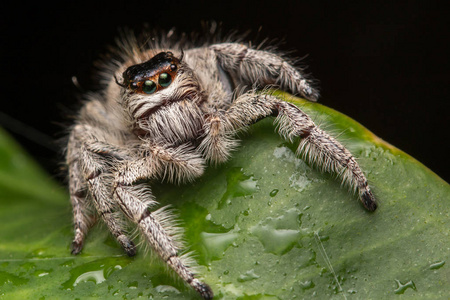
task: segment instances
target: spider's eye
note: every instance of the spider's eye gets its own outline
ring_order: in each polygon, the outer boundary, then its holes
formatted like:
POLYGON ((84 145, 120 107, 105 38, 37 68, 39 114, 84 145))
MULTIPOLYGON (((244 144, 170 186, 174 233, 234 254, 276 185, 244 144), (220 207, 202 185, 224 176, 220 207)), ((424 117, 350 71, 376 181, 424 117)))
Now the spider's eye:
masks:
POLYGON ((162 87, 166 87, 170 85, 172 81, 172 80, 171 76, 167 73, 161 73, 159 76, 159 80, 158 82, 162 87))
POLYGON ((177 65, 173 64, 171 64, 170 67, 172 71, 175 71, 177 69, 177 65))
POLYGON ((130 84, 130 88, 133 90, 135 90, 139 87, 138 86, 136 82, 131 82, 130 84))
POLYGON ((143 85, 142 88, 143 92, 147 94, 151 94, 155 92, 157 87, 156 83, 155 82, 150 80, 146 80, 143 85))

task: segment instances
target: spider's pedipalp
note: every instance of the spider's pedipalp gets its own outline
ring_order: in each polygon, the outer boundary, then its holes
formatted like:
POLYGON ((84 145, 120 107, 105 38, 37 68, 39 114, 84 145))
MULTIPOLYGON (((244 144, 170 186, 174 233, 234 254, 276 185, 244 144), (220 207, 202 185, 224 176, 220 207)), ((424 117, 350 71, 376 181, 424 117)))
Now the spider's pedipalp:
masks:
POLYGON ((159 143, 149 142, 145 142, 139 147, 138 152, 139 158, 131 159, 123 162, 117 170, 117 176, 122 177, 118 181, 131 185, 139 179, 148 180, 148 179, 157 178, 162 181, 166 181, 170 182, 179 183, 189 182, 203 174, 205 161, 197 151, 193 151, 194 149, 193 145, 188 143, 181 144, 176 147, 169 147, 159 143))
POLYGON ((233 126, 227 122, 227 120, 224 116, 224 112, 219 112, 208 116, 205 120, 203 138, 198 148, 198 150, 202 152, 207 161, 216 165, 227 161, 230 156, 230 152, 234 150, 238 147, 238 142, 234 136, 233 126))

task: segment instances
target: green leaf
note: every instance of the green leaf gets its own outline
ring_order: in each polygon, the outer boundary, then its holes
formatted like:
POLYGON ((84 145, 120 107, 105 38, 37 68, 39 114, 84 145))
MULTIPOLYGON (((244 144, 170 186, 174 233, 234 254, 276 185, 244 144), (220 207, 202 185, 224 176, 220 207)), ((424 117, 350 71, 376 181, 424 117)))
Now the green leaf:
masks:
MULTIPOLYGON (((242 143, 229 162, 218 167, 211 167, 195 183, 178 186, 163 184, 153 186, 154 194, 162 205, 171 204, 177 210, 186 230, 186 238, 191 250, 195 250, 199 274, 213 289, 217 299, 284 299, 301 298, 334 299, 349 298, 362 299, 413 298, 433 299, 444 298, 450 294, 449 231, 450 186, 432 172, 408 155, 379 139, 359 124, 345 116, 326 107, 298 99, 288 98, 313 117, 317 124, 337 137, 357 158, 379 200, 379 209, 374 213, 367 213, 355 197, 348 193, 332 175, 322 174, 294 156, 295 145, 284 142, 274 131, 273 119, 266 119, 253 126, 250 131, 240 136, 242 143)), ((0 299, 82 299, 100 297, 104 299, 134 299, 139 297, 157 299, 199 299, 195 293, 186 287, 143 247, 133 259, 126 256, 104 226, 95 226, 89 233, 83 252, 77 256, 69 255, 72 236, 72 219, 69 199, 65 190, 49 179, 5 133, 0 133, 0 299)))

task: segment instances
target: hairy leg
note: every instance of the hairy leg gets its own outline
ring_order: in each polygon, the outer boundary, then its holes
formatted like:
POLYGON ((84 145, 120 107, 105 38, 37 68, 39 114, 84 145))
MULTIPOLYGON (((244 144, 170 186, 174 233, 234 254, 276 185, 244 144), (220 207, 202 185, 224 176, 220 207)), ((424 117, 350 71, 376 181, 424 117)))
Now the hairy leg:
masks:
POLYGON ((80 161, 80 154, 81 142, 79 139, 77 134, 70 134, 66 157, 66 161, 68 168, 70 198, 73 210, 74 233, 75 235, 71 247, 71 253, 75 255, 82 251, 85 239, 90 227, 94 224, 96 220, 91 203, 91 199, 89 199, 88 186, 82 168, 80 161))
POLYGON ((281 89, 290 91, 295 94, 299 94, 309 100, 316 101, 319 96, 318 91, 312 87, 312 83, 303 72, 302 70, 293 67, 290 62, 278 55, 267 51, 251 49, 244 45, 235 43, 225 43, 209 46, 215 52, 221 67, 225 70, 231 73, 236 72, 244 81, 251 84, 256 83, 259 89, 268 85, 279 85, 281 89))
POLYGON ((172 218, 163 208, 156 211, 149 210, 157 203, 153 199, 148 184, 140 183, 143 179, 153 176, 144 169, 138 167, 145 161, 141 160, 127 162, 117 173, 114 185, 114 198, 123 212, 132 222, 136 224, 143 235, 151 246, 161 259, 165 262, 188 284, 194 288, 205 299, 213 299, 213 293, 210 287, 196 278, 194 272, 191 267, 192 262, 187 255, 180 255, 179 253, 183 247, 181 240, 181 236, 180 228, 173 225, 172 218))
MULTIPOLYGON (((178 254, 182 246, 178 228, 174 226, 169 215, 162 208, 151 213, 149 209, 157 203, 153 200, 148 184, 142 182, 156 177, 174 181, 182 181, 191 180, 203 174, 204 160, 192 145, 186 144, 173 148, 154 144, 146 143, 133 147, 131 151, 116 145, 112 145, 98 140, 91 134, 96 129, 89 125, 77 125, 71 134, 79 140, 81 146, 77 155, 82 164, 81 169, 93 200, 94 206, 113 234, 128 254, 132 256, 135 252, 134 244, 124 235, 123 226, 116 210, 121 210, 125 216, 135 223, 151 245, 163 260, 206 299, 212 299, 213 293, 209 286, 196 279, 190 265, 189 257, 178 254)), ((75 149, 74 145, 69 144, 69 149, 75 149)))
POLYGON ((85 238, 90 227, 95 223, 95 219, 94 215, 89 207, 88 191, 87 185, 81 173, 81 170, 78 161, 72 161, 69 165, 69 189, 71 202, 73 210, 74 231, 75 235, 71 246, 72 250, 71 249, 72 254, 76 255, 82 250, 85 238))
POLYGON ((113 146, 107 147, 101 147, 99 142, 91 135, 93 127, 86 125, 77 125, 72 132, 68 145, 67 162, 69 166, 69 183, 74 210, 75 228, 75 237, 72 247, 72 253, 76 254, 80 252, 82 248, 84 239, 92 219, 92 213, 88 215, 91 219, 86 217, 86 212, 88 205, 93 206, 114 236, 129 256, 135 255, 136 251, 134 243, 127 237, 124 228, 125 227, 117 213, 117 208, 112 201, 111 187, 112 179, 110 171, 111 165, 107 162, 106 157, 114 157, 117 161, 123 153, 118 152, 114 152, 115 148, 113 146))
POLYGON ((283 101, 271 95, 253 93, 249 92, 239 97, 226 112, 218 112, 214 115, 207 118, 205 124, 205 135, 200 147, 205 157, 213 161, 222 162, 228 155, 231 150, 229 146, 230 135, 268 116, 277 116, 276 122, 278 123, 279 133, 286 139, 290 141, 297 137, 302 138, 297 153, 306 161, 317 166, 323 171, 336 173, 350 188, 356 190, 363 205, 370 211, 374 211, 377 207, 375 199, 369 187, 368 182, 352 154, 342 145, 338 141, 316 126, 309 116, 294 105, 283 101))
POLYGON ((129 256, 134 256, 136 253, 136 248, 134 244, 126 234, 125 226, 122 219, 118 213, 118 206, 113 202, 111 191, 113 178, 107 166, 103 161, 103 157, 88 150, 84 150, 83 155, 84 166, 86 177, 95 208, 102 219, 118 242, 129 256))

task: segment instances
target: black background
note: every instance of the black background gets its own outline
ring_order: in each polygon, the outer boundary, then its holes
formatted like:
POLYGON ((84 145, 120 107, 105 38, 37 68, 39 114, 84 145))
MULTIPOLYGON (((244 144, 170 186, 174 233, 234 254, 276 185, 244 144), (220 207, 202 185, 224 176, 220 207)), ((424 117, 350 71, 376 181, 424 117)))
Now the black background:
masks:
POLYGON ((202 21, 215 21, 222 23, 223 32, 236 29, 242 31, 251 30, 250 36, 261 40, 266 37, 284 40, 281 50, 295 50, 294 55, 299 57, 308 55, 305 61, 314 77, 320 80, 321 103, 344 113, 358 121, 381 138, 403 150, 423 163, 447 181, 450 181, 449 162, 449 85, 450 81, 449 60, 449 10, 446 5, 428 1, 388 2, 292 1, 288 2, 238 1, 217 2, 167 1, 145 1, 138 3, 123 0, 120 4, 109 2, 81 6, 75 1, 62 1, 52 5, 35 2, 26 4, 18 1, 14 7, 3 7, 1 14, 1 73, 2 103, 0 125, 9 130, 14 136, 49 173, 58 178, 59 149, 52 141, 63 136, 64 130, 61 124, 65 124, 70 110, 76 108, 80 91, 72 82, 72 76, 76 77, 82 89, 92 88, 93 62, 106 52, 106 47, 113 44, 119 28, 126 27, 140 31, 145 22, 150 28, 159 27, 167 30, 174 26, 180 32, 200 31, 202 21))

